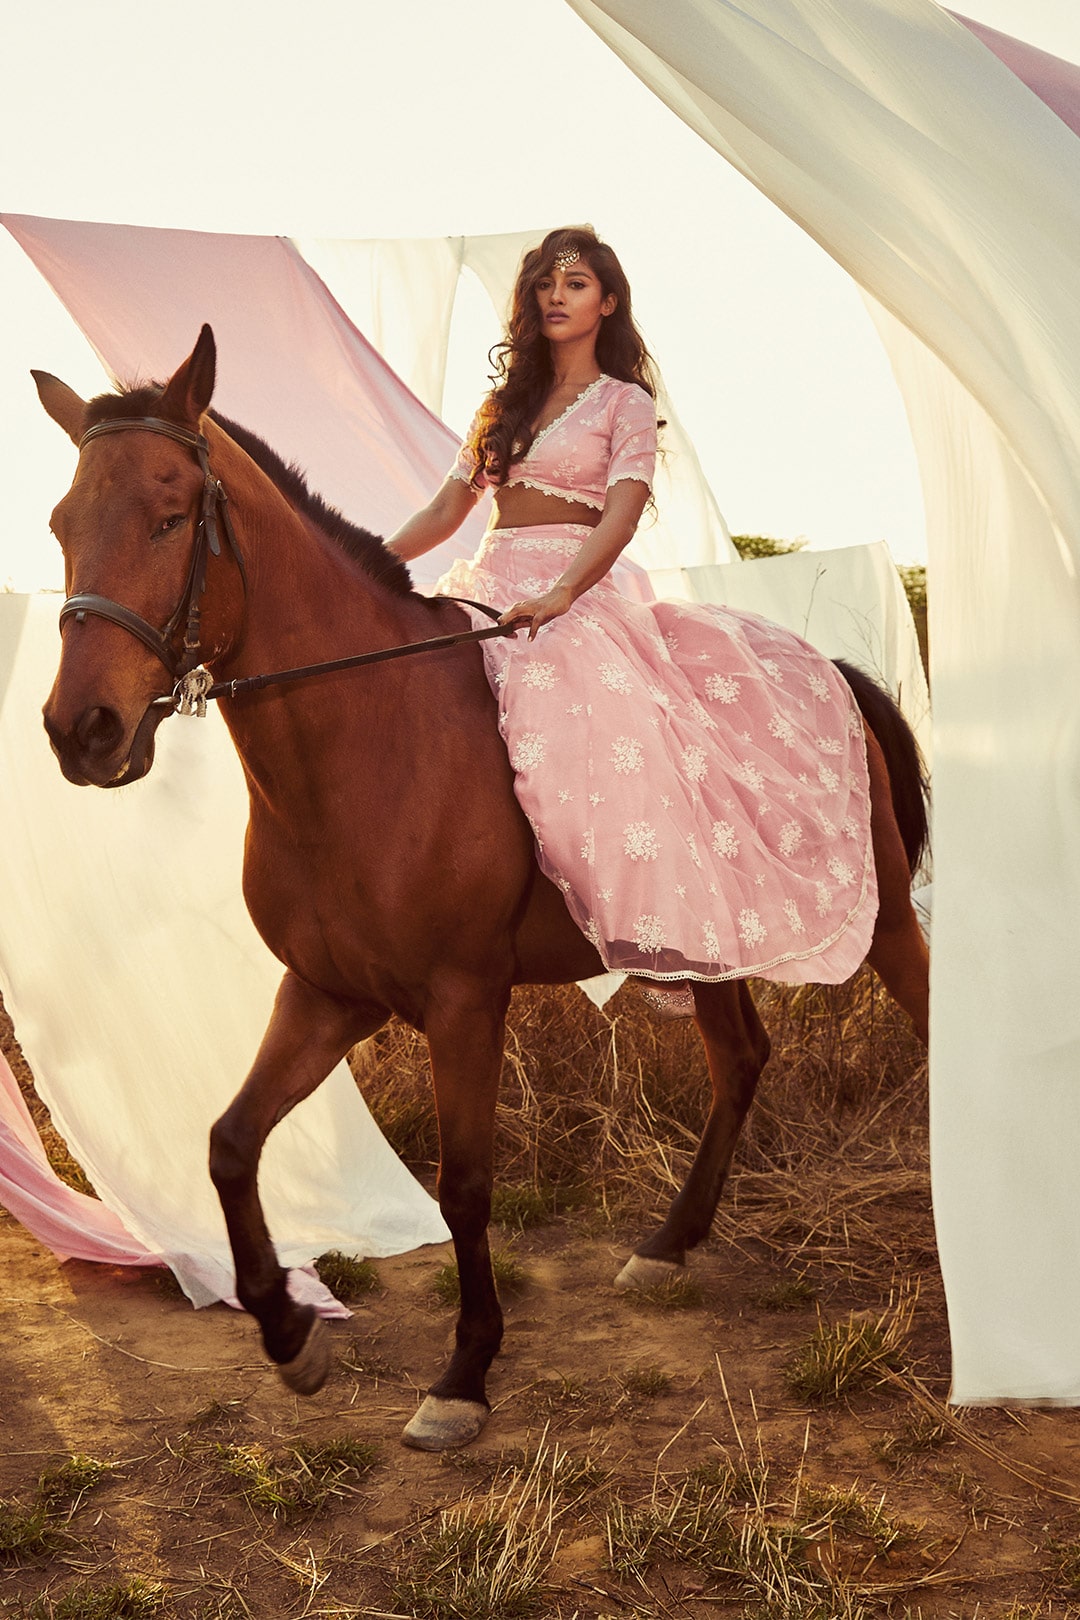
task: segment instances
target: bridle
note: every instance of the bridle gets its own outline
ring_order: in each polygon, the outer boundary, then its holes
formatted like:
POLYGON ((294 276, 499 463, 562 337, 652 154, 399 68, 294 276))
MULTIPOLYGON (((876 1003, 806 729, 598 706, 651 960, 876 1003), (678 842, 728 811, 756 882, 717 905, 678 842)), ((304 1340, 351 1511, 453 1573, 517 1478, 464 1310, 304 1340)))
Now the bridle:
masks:
POLYGON ((60 630, 69 617, 83 623, 87 614, 106 619, 134 635, 161 661, 176 683, 201 663, 200 601, 206 587, 208 554, 221 555, 219 524, 240 573, 246 595, 246 573, 230 519, 226 492, 209 468, 209 443, 203 435, 157 417, 107 419, 90 427, 79 442, 80 453, 92 439, 119 432, 148 430, 195 450, 203 476, 199 518, 186 582, 177 604, 165 624, 159 630, 127 606, 95 593, 79 593, 66 599, 60 611, 60 630), (178 654, 173 643, 182 623, 185 629, 182 649, 178 654))
POLYGON ((471 606, 497 622, 484 629, 466 631, 320 663, 218 683, 201 667, 200 600, 206 587, 208 553, 220 556, 219 524, 240 573, 246 598, 247 575, 230 518, 226 491, 209 469, 209 443, 203 435, 156 417, 133 417, 104 420, 89 427, 79 443, 80 452, 90 440, 112 433, 137 430, 157 433, 196 451, 203 478, 201 505, 186 584, 172 613, 160 630, 124 604, 94 593, 80 593, 67 598, 59 611, 61 632, 68 617, 82 623, 88 614, 110 621, 136 637, 160 660, 174 680, 172 695, 155 700, 151 708, 205 715, 206 701, 325 674, 515 633, 517 624, 500 624, 501 613, 487 604, 454 597, 438 598, 471 606), (174 638, 182 622, 186 626, 181 654, 174 651, 174 638))

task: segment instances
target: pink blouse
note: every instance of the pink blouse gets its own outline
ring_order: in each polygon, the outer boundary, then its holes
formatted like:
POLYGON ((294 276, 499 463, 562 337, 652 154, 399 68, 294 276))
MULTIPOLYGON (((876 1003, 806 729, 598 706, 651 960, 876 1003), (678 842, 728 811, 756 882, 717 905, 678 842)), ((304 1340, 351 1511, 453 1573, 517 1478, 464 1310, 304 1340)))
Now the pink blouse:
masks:
MULTIPOLYGON (((657 437, 655 402, 641 387, 601 374, 553 422, 538 431, 526 456, 511 465, 509 478, 501 488, 526 486, 602 510, 609 487, 628 478, 652 487, 657 437)), ((467 441, 462 446, 450 474, 480 492, 473 480, 477 465, 477 457, 467 441)), ((478 477, 481 490, 491 484, 485 472, 478 477)))

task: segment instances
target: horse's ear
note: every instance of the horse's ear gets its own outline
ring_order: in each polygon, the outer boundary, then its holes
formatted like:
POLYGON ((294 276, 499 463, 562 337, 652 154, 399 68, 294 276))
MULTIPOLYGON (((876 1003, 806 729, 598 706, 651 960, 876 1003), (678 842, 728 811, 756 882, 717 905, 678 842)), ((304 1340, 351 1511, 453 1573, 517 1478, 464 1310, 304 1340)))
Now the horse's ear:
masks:
POLYGON ((47 413, 69 436, 77 446, 81 442, 85 403, 76 392, 54 375, 42 371, 32 370, 31 374, 35 382, 40 399, 47 413))
POLYGON ((158 410, 161 415, 194 428, 209 406, 215 384, 216 346, 211 326, 204 324, 194 349, 170 379, 159 402, 158 410))

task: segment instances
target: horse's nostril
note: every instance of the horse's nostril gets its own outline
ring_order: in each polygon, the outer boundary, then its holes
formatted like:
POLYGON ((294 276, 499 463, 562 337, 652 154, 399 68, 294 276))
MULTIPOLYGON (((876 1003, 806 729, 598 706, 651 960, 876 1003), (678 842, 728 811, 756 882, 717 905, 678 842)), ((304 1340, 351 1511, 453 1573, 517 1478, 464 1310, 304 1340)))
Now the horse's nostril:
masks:
POLYGON ((85 711, 76 725, 75 734, 80 748, 90 755, 104 755, 116 748, 124 730, 118 715, 110 708, 94 707, 85 711))

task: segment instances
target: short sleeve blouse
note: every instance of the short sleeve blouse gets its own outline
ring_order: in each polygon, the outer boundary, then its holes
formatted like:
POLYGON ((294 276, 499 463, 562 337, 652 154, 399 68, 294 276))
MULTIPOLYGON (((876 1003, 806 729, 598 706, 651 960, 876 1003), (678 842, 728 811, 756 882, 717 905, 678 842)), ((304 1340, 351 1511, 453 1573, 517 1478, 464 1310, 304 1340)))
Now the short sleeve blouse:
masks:
MULTIPOLYGON (((652 397, 640 386, 603 375, 585 389, 559 416, 536 434, 526 456, 512 464, 504 487, 527 486, 602 510, 609 487, 623 480, 640 481, 651 491, 657 442, 656 411, 652 397)), ((467 439, 458 454, 450 475, 477 489, 473 479, 478 460, 467 439)), ((488 487, 490 480, 481 472, 478 488, 488 487)), ((477 423, 475 417, 469 435, 470 439, 477 423)))

